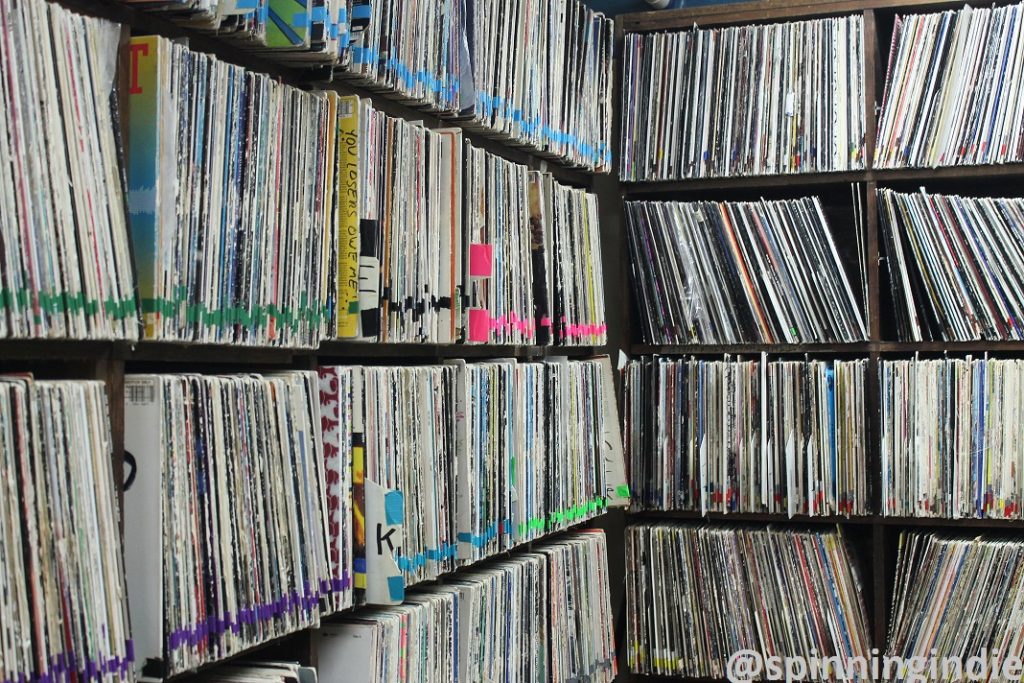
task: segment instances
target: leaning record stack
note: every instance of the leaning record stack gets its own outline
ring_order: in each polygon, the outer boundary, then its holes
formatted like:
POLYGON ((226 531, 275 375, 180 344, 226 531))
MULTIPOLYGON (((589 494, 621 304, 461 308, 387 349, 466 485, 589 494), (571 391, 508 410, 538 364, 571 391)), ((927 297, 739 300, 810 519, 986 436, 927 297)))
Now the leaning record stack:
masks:
POLYGON ((120 27, 107 21, 80 16, 42 0, 0 1, 0 32, 5 37, 0 49, 0 80, 7 85, 0 91, 0 338, 137 339, 138 320, 114 119, 117 47, 120 27))
POLYGON ((787 174, 856 170, 865 168, 865 69, 863 16, 855 15, 771 24, 700 29, 666 33, 626 34, 623 52, 622 124, 620 177, 624 182, 787 174))
POLYGON ((114 477, 109 413, 104 383, 75 381, 35 381, 29 376, 0 376, 0 518, 0 640, 4 650, 0 662, 0 681, 132 680, 133 647, 129 632, 114 477))
POLYGON ((133 37, 130 52, 135 80, 128 93, 127 169, 132 235, 146 339, 264 346, 317 347, 332 318, 331 296, 326 278, 336 237, 328 179, 336 149, 324 142, 337 123, 329 118, 336 101, 326 95, 306 92, 198 52, 160 36, 133 37))
POLYGON ((868 513, 867 470, 867 360, 829 361, 706 360, 697 358, 642 357, 629 362, 623 371, 626 447, 632 469, 635 509, 816 515, 864 515, 868 513))
MULTIPOLYGON (((644 339, 651 344, 698 344, 848 342, 866 340, 867 332, 855 282, 848 275, 822 201, 817 196, 791 200, 747 202, 627 202, 626 214, 634 280, 644 339)), ((862 257, 859 264, 861 282, 866 282, 866 264, 862 257)))
POLYGON ((731 654, 750 649, 764 656, 786 657, 840 657, 841 661, 870 654, 866 612, 856 566, 840 532, 797 532, 772 529, 752 529, 671 524, 643 524, 627 528, 627 616, 628 660, 632 671, 643 674, 724 679, 731 654))
POLYGON ((273 376, 131 375, 126 380, 126 448, 138 467, 135 481, 125 494, 125 517, 134 521, 124 529, 133 632, 139 657, 138 673, 163 678, 215 661, 280 636, 319 624, 321 601, 334 599, 327 549, 327 527, 317 377, 313 372, 291 372, 273 376))

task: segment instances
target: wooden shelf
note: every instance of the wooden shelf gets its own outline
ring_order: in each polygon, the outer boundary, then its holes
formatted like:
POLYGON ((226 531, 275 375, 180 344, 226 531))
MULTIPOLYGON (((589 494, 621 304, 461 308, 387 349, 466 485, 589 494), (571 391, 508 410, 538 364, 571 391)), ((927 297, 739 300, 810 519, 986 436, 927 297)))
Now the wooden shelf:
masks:
POLYGON ((123 342, 114 343, 114 358, 129 362, 164 363, 186 363, 268 365, 291 365, 298 357, 314 355, 314 351, 267 347, 197 344, 155 341, 142 341, 134 344, 123 342))
POLYGON ((630 199, 666 198, 683 194, 700 192, 769 189, 782 188, 819 188, 831 186, 843 186, 856 182, 868 182, 869 171, 850 171, 848 172, 836 172, 709 178, 701 178, 677 180, 621 182, 623 196, 630 199))
MULTIPOLYGON (((964 0, 760 0, 755 2, 748 2, 677 10, 636 12, 619 15, 616 19, 624 32, 650 32, 687 29, 697 25, 701 27, 773 22, 853 14, 872 9, 917 13, 964 7, 964 0)), ((999 0, 987 4, 1003 5, 1012 4, 1013 0, 999 0)))
POLYGON ((971 353, 1024 352, 1024 341, 983 341, 956 342, 878 342, 873 345, 877 351, 884 353, 948 353, 953 355, 971 353))
POLYGON ((444 359, 465 358, 514 358, 522 360, 555 356, 586 357, 594 355, 594 347, 574 347, 455 344, 446 345, 430 344, 383 344, 337 341, 330 341, 322 343, 315 355, 319 358, 384 358, 397 359, 401 358, 420 359, 440 358, 444 359))
POLYGON ((849 343, 801 344, 768 344, 746 343, 719 345, 721 344, 662 345, 632 344, 630 351, 635 355, 663 354, 668 355, 713 355, 736 354, 758 354, 762 353, 783 354, 864 354, 870 353, 872 345, 868 342, 849 343))
POLYGON ((993 519, 985 518, 965 518, 961 519, 912 517, 878 517, 876 523, 891 527, 923 527, 941 530, 962 529, 1018 530, 1024 532, 1024 520, 993 519))
POLYGON ((109 359, 113 357, 114 348, 117 342, 107 341, 50 339, 24 340, 0 339, 0 362, 12 360, 58 360, 109 359))
POLYGON ((327 361, 331 359, 366 359, 411 360, 510 358, 522 360, 562 356, 581 358, 595 355, 596 347, 562 347, 556 346, 399 344, 326 341, 317 349, 286 349, 282 348, 155 341, 128 342, 124 341, 35 340, 3 339, 0 343, 0 361, 28 361, 102 359, 155 364, 166 363, 275 365, 280 366, 290 365, 304 359, 327 361))
POLYGON ((875 169, 868 172, 869 180, 882 184, 893 182, 903 182, 926 183, 931 180, 939 181, 956 180, 990 180, 994 179, 1013 180, 1024 178, 1024 163, 1014 163, 1010 164, 1001 164, 966 166, 949 166, 929 168, 875 169))
POLYGON ((767 353, 774 355, 855 355, 880 354, 947 353, 951 355, 978 353, 1024 353, 1024 341, 982 341, 967 342, 901 342, 879 341, 848 343, 800 344, 757 344, 751 343, 722 345, 716 344, 669 345, 632 344, 629 351, 634 355, 684 355, 705 356, 753 354, 767 353))
POLYGON ((628 199, 652 199, 677 197, 681 195, 719 191, 790 189, 800 189, 810 194, 817 190, 860 182, 872 182, 882 185, 889 183, 909 183, 920 184, 936 181, 1003 180, 1024 180, 1024 163, 973 166, 952 166, 931 168, 869 169, 858 171, 710 178, 656 181, 621 182, 622 195, 628 199))
POLYGON ((878 515, 856 516, 820 516, 798 515, 791 517, 783 513, 732 513, 710 512, 705 516, 698 511, 674 510, 645 510, 628 513, 631 521, 690 521, 695 522, 772 524, 802 526, 819 524, 858 527, 884 526, 889 527, 917 527, 944 530, 967 529, 1014 530, 1024 531, 1024 520, 977 518, 894 517, 878 515))
POLYGON ((672 510, 665 511, 653 510, 648 510, 630 513, 632 518, 654 521, 659 520, 734 523, 808 524, 818 524, 833 525, 838 524, 863 526, 875 524, 876 518, 872 516, 857 516, 853 517, 837 516, 820 516, 798 515, 791 517, 786 514, 774 513, 733 513, 711 512, 705 515, 698 511, 672 510))

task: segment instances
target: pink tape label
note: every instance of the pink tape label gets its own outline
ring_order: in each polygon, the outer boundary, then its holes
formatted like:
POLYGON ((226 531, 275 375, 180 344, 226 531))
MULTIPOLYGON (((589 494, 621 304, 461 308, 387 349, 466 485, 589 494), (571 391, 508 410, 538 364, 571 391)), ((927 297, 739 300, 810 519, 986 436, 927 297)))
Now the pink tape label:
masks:
POLYGON ((469 255, 469 273, 471 277, 479 277, 484 278, 493 276, 493 247, 489 244, 470 244, 469 255))
POLYGON ((490 327, 490 316, 487 310, 475 308, 468 309, 469 324, 468 341, 475 342, 485 343, 489 341, 490 327))
MULTIPOLYGON (((558 332, 559 338, 576 338, 597 337, 607 332, 607 324, 594 324, 590 323, 584 324, 579 324, 565 323, 564 317, 562 319, 563 324, 558 332)), ((541 325, 545 325, 545 320, 541 320, 541 325)))

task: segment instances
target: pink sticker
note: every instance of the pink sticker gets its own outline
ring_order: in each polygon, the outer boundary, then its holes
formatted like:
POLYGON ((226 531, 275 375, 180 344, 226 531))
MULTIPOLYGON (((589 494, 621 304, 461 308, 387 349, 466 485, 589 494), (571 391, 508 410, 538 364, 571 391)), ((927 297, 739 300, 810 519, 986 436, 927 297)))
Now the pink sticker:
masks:
POLYGON ((479 277, 484 278, 493 276, 493 247, 489 244, 470 244, 469 255, 469 273, 471 277, 479 277))
POLYGON ((469 322, 469 326, 468 341, 475 342, 485 343, 489 341, 490 316, 487 310, 483 309, 471 308, 468 310, 469 322))
POLYGON ((539 324, 543 327, 550 328, 552 327, 552 323, 551 319, 547 316, 543 316, 539 324))

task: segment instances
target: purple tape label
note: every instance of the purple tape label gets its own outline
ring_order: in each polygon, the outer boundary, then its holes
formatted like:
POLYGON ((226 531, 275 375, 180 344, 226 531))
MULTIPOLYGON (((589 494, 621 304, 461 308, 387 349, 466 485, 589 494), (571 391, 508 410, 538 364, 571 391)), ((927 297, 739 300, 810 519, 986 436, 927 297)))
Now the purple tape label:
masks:
POLYGON ((105 675, 119 671, 127 675, 134 658, 134 642, 126 639, 125 644, 125 658, 114 656, 97 660, 87 657, 82 658, 75 653, 58 653, 48 658, 47 667, 44 671, 36 673, 30 675, 24 672, 19 672, 16 677, 0 679, 0 683, 52 683, 66 679, 69 674, 75 674, 78 678, 86 680, 100 679, 105 675), (77 668, 80 662, 83 668, 77 668))
MULTIPOLYGON (((196 622, 193 626, 181 628, 171 631, 167 636, 167 650, 172 651, 183 647, 186 643, 193 646, 212 637, 217 637, 229 631, 238 634, 242 625, 271 620, 295 609, 310 611, 317 609, 320 598, 329 591, 322 590, 310 591, 311 586, 307 581, 305 594, 294 591, 271 602, 247 608, 241 608, 236 615, 229 613, 222 615, 212 615, 203 620, 196 622)), ((350 581, 347 576, 341 580, 347 583, 350 581)), ((133 652, 130 659, 134 660, 133 652)))

